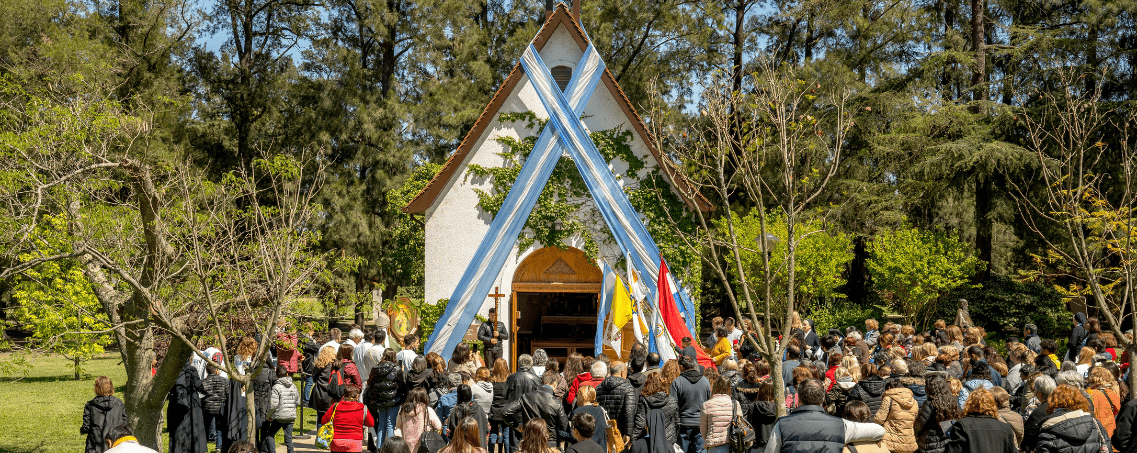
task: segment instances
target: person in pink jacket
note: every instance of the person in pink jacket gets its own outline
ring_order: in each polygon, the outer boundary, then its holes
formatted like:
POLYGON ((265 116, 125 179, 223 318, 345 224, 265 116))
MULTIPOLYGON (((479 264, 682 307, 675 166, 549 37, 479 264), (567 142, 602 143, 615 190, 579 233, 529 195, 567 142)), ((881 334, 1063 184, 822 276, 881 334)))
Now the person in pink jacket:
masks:
POLYGON ((712 397, 703 403, 700 418, 700 427, 704 442, 704 447, 707 453, 729 453, 729 426, 734 414, 743 414, 740 406, 731 398, 732 388, 728 378, 719 376, 712 385, 712 397))

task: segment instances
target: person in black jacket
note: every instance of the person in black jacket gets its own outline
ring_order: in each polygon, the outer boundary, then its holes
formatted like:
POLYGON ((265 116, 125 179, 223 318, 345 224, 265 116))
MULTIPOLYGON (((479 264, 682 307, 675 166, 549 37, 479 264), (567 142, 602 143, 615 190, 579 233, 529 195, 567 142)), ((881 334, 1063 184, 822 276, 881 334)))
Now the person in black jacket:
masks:
POLYGON ((517 372, 511 374, 506 381, 506 398, 511 401, 516 399, 535 390, 542 385, 540 377, 535 374, 532 368, 532 358, 526 354, 521 354, 518 359, 518 367, 517 372))
POLYGON ((762 382, 760 373, 754 363, 749 362, 743 365, 742 374, 744 379, 734 388, 734 399, 739 402, 742 409, 744 418, 748 420, 755 432, 755 441, 750 450, 751 453, 761 452, 765 450, 766 444, 777 418, 776 411, 777 407, 774 402, 774 384, 770 378, 762 382))
POLYGON ((885 381, 881 376, 877 375, 877 369, 872 363, 862 364, 862 378, 849 393, 847 401, 860 401, 865 402, 873 413, 880 407, 885 389, 885 381))
POLYGON ((477 332, 478 340, 482 342, 483 346, 484 362, 487 366, 491 366, 498 358, 502 358, 503 352, 503 341, 509 340, 509 333, 504 323, 498 321, 495 308, 491 308, 488 313, 488 317, 487 321, 481 324, 477 332))
POLYGON ((949 453, 1017 453, 1018 449, 1015 444, 1015 436, 1011 426, 999 419, 995 400, 992 394, 986 389, 980 388, 971 393, 962 410, 964 417, 958 420, 950 429, 949 438, 945 451, 949 453))
MULTIPOLYGON (((596 389, 597 398, 600 405, 607 413, 609 418, 616 421, 616 425, 624 436, 628 437, 633 430, 636 413, 637 402, 635 389, 626 378, 627 372, 626 365, 620 361, 613 361, 609 367, 609 374, 596 389)), ((625 439, 626 444, 631 439, 625 439)))
POLYGON ((694 358, 687 356, 683 356, 678 360, 683 372, 671 383, 670 394, 676 398, 680 418, 679 433, 680 445, 686 453, 696 453, 704 450, 703 445, 704 440, 700 428, 699 417, 701 413, 703 403, 712 397, 711 387, 709 381, 698 369, 694 358))
POLYGON ((220 453, 223 440, 221 436, 222 426, 225 422, 224 414, 226 402, 228 397, 228 379, 220 375, 220 371, 214 362, 209 362, 207 366, 207 376, 199 383, 198 392, 203 395, 202 400, 203 426, 208 427, 213 426, 216 440, 217 450, 220 453))
POLYGON ((364 396, 364 402, 375 419, 375 425, 371 428, 374 445, 369 445, 370 451, 375 452, 387 438, 393 437, 398 412, 409 390, 406 386, 405 376, 396 358, 397 352, 393 349, 385 349, 381 361, 371 369, 368 378, 368 386, 364 396))
POLYGON ((1065 355, 1065 360, 1077 362, 1077 357, 1082 347, 1085 346, 1085 341, 1087 337, 1087 332, 1085 328, 1086 316, 1083 312, 1079 312, 1074 315, 1073 320, 1074 327, 1071 332, 1067 346, 1067 351, 1065 355))
POLYGON ((298 342, 298 347, 303 357, 301 364, 301 370, 304 376, 304 386, 301 394, 302 404, 306 406, 308 405, 314 381, 314 375, 316 371, 314 368, 314 363, 320 348, 320 344, 316 342, 312 336, 313 330, 310 325, 306 332, 299 337, 298 342))
POLYGON ((1104 427, 1091 413, 1089 405, 1079 389, 1069 385, 1059 385, 1048 399, 1048 409, 1049 415, 1042 425, 1038 438, 1037 453, 1086 453, 1111 452, 1110 438, 1104 427))
MULTIPOLYGON (((542 385, 534 391, 527 393, 517 399, 512 400, 499 410, 495 409, 493 416, 512 428, 513 433, 518 435, 517 430, 525 426, 530 419, 539 418, 544 419, 550 431, 549 447, 555 447, 558 439, 567 437, 569 424, 563 406, 553 393, 552 385, 557 384, 557 377, 552 374, 546 374, 542 379, 542 385)), ((520 444, 520 435, 511 440, 514 451, 520 444)))
POLYGON ((80 429, 80 434, 86 434, 86 453, 101 453, 108 449, 105 440, 106 436, 111 429, 127 423, 125 407, 122 401, 113 395, 114 389, 112 381, 107 376, 100 376, 95 380, 94 389, 96 396, 85 404, 83 415, 83 423, 80 429))
POLYGON ((473 418, 477 423, 480 442, 480 447, 486 449, 486 441, 489 424, 487 415, 477 403, 473 401, 472 392, 470 386, 466 384, 461 384, 456 388, 457 399, 457 403, 444 422, 444 434, 447 439, 453 439, 454 434, 463 420, 468 417, 473 418))
POLYGON ((196 368, 192 364, 192 359, 184 366, 168 396, 167 417, 170 444, 169 453, 199 453, 207 449, 206 427, 203 423, 203 415, 200 396, 197 390, 201 380, 196 368))
POLYGON ((1137 453, 1137 437, 1134 436, 1134 423, 1137 418, 1137 399, 1130 399, 1122 408, 1116 418, 1116 426, 1111 441, 1113 447, 1122 453, 1137 453))
POLYGON ((946 449, 950 427, 959 416, 959 411, 956 398, 952 393, 950 386, 946 379, 946 373, 937 373, 930 376, 926 379, 925 387, 927 394, 927 399, 921 406, 913 427, 917 440, 918 452, 929 453, 943 453, 946 449))
POLYGON ((678 409, 676 401, 668 392, 669 384, 660 373, 650 373, 639 397, 632 431, 626 434, 633 440, 639 439, 648 434, 648 416, 651 410, 662 410, 665 422, 665 432, 668 444, 674 444, 678 443, 677 429, 679 422, 678 409))

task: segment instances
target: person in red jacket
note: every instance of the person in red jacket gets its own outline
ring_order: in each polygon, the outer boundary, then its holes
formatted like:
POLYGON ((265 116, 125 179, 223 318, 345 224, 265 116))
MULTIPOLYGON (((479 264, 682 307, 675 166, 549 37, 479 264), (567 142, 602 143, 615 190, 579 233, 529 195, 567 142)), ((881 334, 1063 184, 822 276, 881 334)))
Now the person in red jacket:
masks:
POLYGON ((332 405, 320 421, 321 425, 331 422, 333 425, 334 433, 330 448, 331 452, 348 452, 361 453, 363 444, 365 428, 374 426, 374 420, 371 414, 366 410, 366 406, 358 400, 361 389, 358 385, 348 385, 345 390, 345 394, 342 400, 332 405))

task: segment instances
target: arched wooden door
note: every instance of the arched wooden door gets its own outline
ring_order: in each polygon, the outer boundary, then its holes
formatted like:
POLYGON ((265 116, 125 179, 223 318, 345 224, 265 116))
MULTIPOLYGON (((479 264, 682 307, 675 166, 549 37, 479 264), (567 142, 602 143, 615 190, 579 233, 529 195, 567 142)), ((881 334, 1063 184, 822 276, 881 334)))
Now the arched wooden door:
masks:
MULTIPOLYGON (((538 250, 527 256, 518 267, 513 278, 511 291, 512 323, 511 362, 515 366, 519 345, 528 336, 536 336, 533 322, 540 328, 548 326, 550 330, 562 328, 570 331, 581 326, 596 324, 596 303, 602 288, 603 273, 581 250, 570 247, 547 247, 538 250), (532 308, 525 305, 533 298, 554 299, 569 306, 565 313, 539 313, 534 321, 532 308), (591 315, 586 316, 578 314, 591 310, 591 315), (523 313, 526 317, 523 324, 523 313), (576 312, 573 308, 581 308, 576 312)), ((572 350, 584 346, 584 341, 561 341, 556 338, 543 338, 535 342, 530 338, 525 344, 536 344, 547 349, 551 348, 572 350)), ((533 347, 526 347, 523 353, 530 353, 533 347)))

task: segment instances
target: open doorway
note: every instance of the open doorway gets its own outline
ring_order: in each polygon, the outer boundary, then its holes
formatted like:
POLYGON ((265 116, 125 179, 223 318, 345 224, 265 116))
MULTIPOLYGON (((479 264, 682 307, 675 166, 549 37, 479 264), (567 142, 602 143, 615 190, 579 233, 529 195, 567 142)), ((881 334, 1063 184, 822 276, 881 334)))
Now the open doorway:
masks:
POLYGON ((517 340, 517 354, 531 354, 537 349, 544 349, 550 358, 557 358, 562 365, 571 352, 580 352, 585 355, 593 355, 597 325, 598 293, 525 292, 517 294, 518 319, 517 340))

